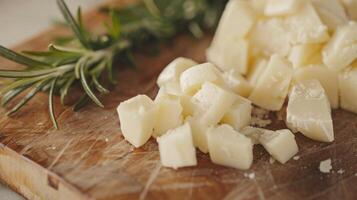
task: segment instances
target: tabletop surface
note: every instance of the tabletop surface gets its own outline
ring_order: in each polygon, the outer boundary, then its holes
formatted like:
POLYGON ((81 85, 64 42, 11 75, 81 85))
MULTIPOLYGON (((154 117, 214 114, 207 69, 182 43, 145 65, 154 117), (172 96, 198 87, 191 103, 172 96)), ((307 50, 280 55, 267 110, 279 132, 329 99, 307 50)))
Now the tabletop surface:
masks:
MULTIPOLYGON (((0 0, 0 27, 2 27, 0 33, 0 44, 5 46, 10 47, 27 39, 48 28, 51 24, 52 20, 60 18, 58 10, 56 6, 55 1, 41 0, 33 0, 29 1, 23 0, 0 0), (18 6, 20 1, 21 7, 18 6)), ((0 183, 0 194, 1 200, 22 200, 23 198, 19 195, 0 183)), ((73 9, 80 5, 84 8, 88 8, 104 0, 72 0, 68 1, 69 5, 73 9)))

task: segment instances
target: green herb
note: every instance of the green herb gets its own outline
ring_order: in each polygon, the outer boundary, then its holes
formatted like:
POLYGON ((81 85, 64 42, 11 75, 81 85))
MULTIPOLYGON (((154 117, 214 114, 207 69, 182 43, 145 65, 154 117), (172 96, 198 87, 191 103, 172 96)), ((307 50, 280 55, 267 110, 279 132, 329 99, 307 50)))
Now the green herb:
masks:
POLYGON ((14 79, 12 83, 7 84, 0 90, 2 106, 8 106, 10 101, 14 101, 15 97, 23 93, 28 92, 14 107, 9 108, 8 115, 15 113, 20 109, 39 92, 49 92, 49 111, 54 127, 58 127, 54 113, 53 96, 58 93, 61 98, 61 103, 65 105, 65 99, 74 85, 81 85, 84 93, 73 106, 73 110, 78 110, 87 104, 90 100, 100 107, 104 107, 96 93, 105 94, 109 92, 99 81, 107 77, 112 84, 116 83, 113 70, 113 61, 118 60, 125 61, 135 66, 135 60, 131 53, 148 44, 155 44, 169 40, 179 33, 189 31, 196 37, 202 36, 204 30, 213 30, 215 27, 227 0, 218 1, 214 0, 144 0, 140 3, 120 9, 110 8, 102 8, 101 11, 107 13, 112 21, 104 24, 107 30, 106 34, 96 35, 88 31, 83 25, 80 8, 78 9, 76 19, 71 13, 63 0, 57 0, 58 6, 65 20, 65 25, 71 29, 74 34, 73 37, 60 38, 56 39, 57 44, 50 44, 47 51, 27 51, 20 53, 14 52, 0 45, 0 56, 25 66, 27 68, 19 71, 5 70, 0 70, 0 77, 14 79))

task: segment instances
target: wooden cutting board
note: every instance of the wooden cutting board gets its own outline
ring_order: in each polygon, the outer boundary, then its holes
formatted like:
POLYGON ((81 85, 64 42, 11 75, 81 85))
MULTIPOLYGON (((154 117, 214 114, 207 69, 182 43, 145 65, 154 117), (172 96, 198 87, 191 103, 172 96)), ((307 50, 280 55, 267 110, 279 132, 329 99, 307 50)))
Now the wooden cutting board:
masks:
MULTIPOLYGON (((157 57, 147 57, 140 54, 136 55, 139 65, 138 71, 118 66, 117 78, 120 84, 111 88, 111 94, 100 97, 106 106, 103 110, 91 104, 79 112, 73 112, 70 107, 61 107, 58 98, 55 99, 56 109, 60 130, 53 130, 47 111, 47 94, 40 94, 18 113, 12 117, 5 117, 5 109, 0 109, 0 178, 12 188, 29 199, 46 199, 85 200, 89 199, 108 200, 135 199, 155 199, 159 200, 176 199, 291 199, 357 199, 357 115, 341 110, 333 110, 334 126, 336 140, 330 144, 314 142, 298 134, 296 136, 300 150, 298 154, 299 160, 292 159, 285 165, 269 162, 270 157, 260 145, 254 148, 254 164, 250 170, 244 171, 218 166, 211 163, 208 155, 198 153, 198 166, 174 170, 161 167, 156 142, 152 139, 141 148, 136 149, 123 139, 116 111, 117 105, 122 101, 141 93, 154 97, 157 91, 155 83, 157 75, 170 61, 179 56, 189 57, 201 62, 205 61, 204 53, 211 40, 211 35, 197 41, 189 36, 179 36, 171 43, 162 47, 162 53, 157 57), (321 173, 318 168, 321 160, 332 159, 333 172, 326 174, 321 173), (255 177, 248 178, 246 174, 254 173, 255 177)), ((43 50, 54 36, 68 33, 58 27, 49 30, 35 38, 18 46, 15 50, 43 50)), ((91 10, 85 17, 85 21, 92 30, 100 30, 101 21, 106 18, 91 10)), ((276 129, 286 128, 283 122, 272 115, 273 123, 269 128, 276 129)), ((16 69, 20 67, 2 59, 0 63, 0 69, 16 69)), ((131 1, 118 1, 121 6, 131 1)))

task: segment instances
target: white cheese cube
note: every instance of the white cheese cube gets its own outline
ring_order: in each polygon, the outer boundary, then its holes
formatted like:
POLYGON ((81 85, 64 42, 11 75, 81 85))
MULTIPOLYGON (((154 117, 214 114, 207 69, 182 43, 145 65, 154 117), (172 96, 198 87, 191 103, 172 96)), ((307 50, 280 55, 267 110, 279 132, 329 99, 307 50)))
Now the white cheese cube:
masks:
POLYGON ((168 131, 168 133, 162 136, 157 138, 157 141, 159 146, 159 150, 161 162, 163 166, 167 167, 171 167, 175 169, 182 167, 193 166, 197 165, 196 155, 194 145, 193 147, 193 142, 192 138, 191 129, 188 123, 185 123, 184 125, 168 131))
POLYGON ((223 80, 221 72, 214 65, 210 63, 205 63, 203 64, 197 65, 188 69, 181 74, 180 79, 180 85, 183 92, 183 93, 188 94, 193 94, 198 91, 201 87, 203 83, 207 82, 211 82, 219 85, 223 85, 223 80))
POLYGON ((136 147, 140 147, 146 143, 152 135, 154 126, 157 120, 158 108, 150 98, 144 95, 139 95, 128 100, 123 102, 118 106, 117 111, 119 116, 122 133, 125 139, 129 142, 136 147))
POLYGON ((225 9, 220 20, 215 36, 214 41, 219 43, 227 39, 227 38, 232 39, 236 39, 243 38, 247 35, 254 24, 256 16, 254 10, 249 2, 238 0, 230 0, 227 4, 225 9))
POLYGON ((179 57, 174 60, 164 68, 162 72, 160 74, 157 80, 157 84, 161 87, 162 86, 166 83, 168 82, 172 82, 179 81, 179 78, 182 72, 195 65, 197 65, 197 63, 192 60, 187 58, 179 57))
POLYGON ((357 57, 357 23, 351 22, 344 26, 339 27, 336 31, 331 39, 324 47, 322 52, 324 64, 330 68, 336 70, 341 70, 345 68, 351 64, 357 57))
POLYGON ((350 20, 357 21, 357 0, 341 0, 350 19, 350 20))
POLYGON ((258 16, 263 16, 264 14, 264 12, 267 2, 266 0, 251 0, 248 2, 250 2, 253 8, 258 16))
POLYGON ((302 6, 305 2, 305 0, 267 0, 267 4, 265 8, 265 15, 269 16, 273 16, 290 15, 296 13, 302 6))
POLYGON ((267 131, 271 131, 266 129, 260 128, 249 126, 247 126, 240 130, 240 133, 248 137, 252 140, 253 144, 258 144, 260 143, 259 140, 261 136, 262 135, 267 131))
POLYGON ((357 113, 357 68, 355 63, 354 66, 350 68, 348 68, 340 73, 339 78, 339 86, 341 102, 341 107, 346 110, 356 113, 357 113))
POLYGON ((272 55, 267 67, 264 71, 259 80, 255 86, 249 98, 254 104, 259 106, 265 109, 270 110, 276 111, 281 109, 288 93, 289 86, 292 78, 293 71, 290 63, 286 60, 277 55, 272 55))
POLYGON ((155 101, 159 101, 159 99, 166 98, 178 98, 180 101, 182 108, 182 113, 183 117, 185 117, 189 115, 192 115, 194 110, 194 105, 191 100, 192 96, 185 94, 169 94, 171 93, 167 92, 166 87, 161 87, 158 92, 155 98, 155 101))
POLYGON ((250 139, 241 134, 228 125, 222 125, 215 128, 210 129, 208 133, 208 145, 210 157, 212 162, 221 165, 235 168, 244 170, 249 169, 253 161, 253 145, 250 139))
POLYGON ((259 139, 260 142, 273 158, 284 164, 298 152, 298 147, 295 138, 294 134, 289 130, 287 129, 283 129, 285 130, 271 131, 267 131, 262 134, 259 139))
POLYGON ((288 33, 290 36, 290 40, 293 44, 316 43, 323 43, 329 39, 328 30, 326 26, 322 23, 316 11, 309 1, 301 8, 299 12, 289 16, 285 19, 285 23, 288 33))
POLYGON ((251 120, 252 106, 250 101, 249 100, 242 97, 238 97, 238 98, 227 113, 224 116, 221 121, 221 123, 223 123, 231 125, 234 129, 239 130, 249 125, 251 120))
POLYGON ((334 30, 339 26, 346 24, 349 21, 344 9, 340 1, 341 0, 312 0, 312 3, 316 10, 322 21, 330 30, 334 30))
POLYGON ((234 92, 244 97, 248 97, 252 89, 252 87, 248 81, 241 75, 236 71, 232 70, 223 73, 223 77, 225 82, 229 89, 230 89, 234 92))
POLYGON ((201 115, 201 120, 207 124, 212 125, 216 125, 230 109, 234 102, 237 100, 238 96, 231 92, 225 90, 221 88, 216 85, 209 82, 206 82, 202 87, 200 91, 199 91, 192 97, 192 101, 196 107, 195 108, 195 115, 201 115))
POLYGON ((160 136, 164 134, 170 129, 174 128, 182 124, 183 119, 182 118, 182 113, 183 109, 179 98, 180 97, 169 95, 159 98, 155 99, 155 103, 158 107, 159 111, 157 117, 157 122, 155 123, 153 135, 155 137, 160 136))
POLYGON ((283 21, 278 18, 272 18, 270 19, 262 19, 258 21, 252 30, 249 38, 251 53, 254 56, 258 56, 262 55, 265 56, 269 56, 273 54, 278 54, 282 56, 287 56, 291 48, 288 35, 286 32, 283 21))
POLYGON ((198 117, 197 116, 195 117, 190 116, 186 118, 186 120, 190 125, 192 130, 192 134, 194 146, 198 148, 201 152, 206 153, 208 153, 207 136, 207 130, 208 130, 210 126, 204 122, 198 117))
POLYGON ((287 117, 286 121, 287 125, 291 130, 298 131, 305 135, 305 136, 318 141, 327 142, 331 142, 334 140, 334 136, 332 120, 331 115, 331 110, 329 102, 324 90, 319 81, 313 79, 311 80, 305 80, 298 83, 294 86, 290 95, 288 104, 287 109, 287 117))
POLYGON ((248 62, 248 56, 249 46, 248 42, 244 39, 239 39, 231 38, 227 37, 220 41, 219 42, 214 40, 209 48, 206 52, 207 60, 215 64, 224 71, 227 71, 232 69, 237 71, 242 74, 244 74, 247 72, 248 62), (229 51, 225 50, 229 49, 229 51))
POLYGON ((323 65, 311 65, 309 66, 297 69, 294 73, 294 79, 297 83, 303 80, 315 79, 319 81, 323 87, 328 97, 330 104, 332 108, 337 109, 339 105, 338 84, 338 73, 335 72, 323 65))
POLYGON ((320 53, 320 50, 322 46, 319 44, 302 44, 298 45, 295 45, 291 50, 288 58, 291 63, 292 63, 294 68, 296 68, 304 66, 308 64, 313 60, 316 53, 320 53))
POLYGON ((267 67, 268 63, 269 62, 265 59, 257 59, 253 64, 247 76, 247 79, 251 86, 255 86, 258 81, 261 75, 267 67))

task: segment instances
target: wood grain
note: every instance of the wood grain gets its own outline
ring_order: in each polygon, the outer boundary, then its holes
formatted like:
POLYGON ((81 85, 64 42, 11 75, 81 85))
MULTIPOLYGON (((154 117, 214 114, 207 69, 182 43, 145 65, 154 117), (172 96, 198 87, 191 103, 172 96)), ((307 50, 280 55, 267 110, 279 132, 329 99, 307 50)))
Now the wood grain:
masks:
MULTIPOLYGON (((300 150, 298 160, 291 160, 285 165, 269 162, 270 157, 261 146, 255 146, 253 167, 247 171, 242 171, 215 165, 210 162, 208 155, 198 153, 198 166, 174 170, 161 167, 156 142, 152 139, 141 148, 135 149, 123 139, 115 108, 122 101, 140 93, 154 97, 157 91, 155 83, 157 75, 165 65, 178 56, 189 57, 204 63, 204 52, 212 37, 208 35, 199 41, 187 36, 183 35, 176 38, 172 43, 162 46, 161 54, 157 57, 149 57, 139 54, 135 55, 139 62, 139 69, 133 70, 118 65, 117 78, 120 84, 111 88, 111 95, 100 96, 106 107, 102 110, 92 104, 79 112, 73 112, 70 107, 61 107, 58 98, 55 99, 56 113, 61 130, 53 130, 47 111, 47 94, 41 94, 13 117, 6 117, 4 108, 0 110, 0 178, 17 191, 29 199, 94 199, 103 200, 138 199, 205 199, 315 199, 357 199, 357 115, 341 110, 334 110, 333 115, 336 140, 330 144, 314 142, 298 134, 297 139, 300 150), (318 168, 320 161, 332 158, 333 172, 323 175, 318 168), (255 173, 255 179, 246 178, 247 173, 255 173), (344 173, 336 173, 341 169, 344 173)), ((43 49, 55 35, 67 33, 59 27, 50 30, 27 42, 16 47, 17 50, 43 49)), ((100 31, 99 24, 105 18, 92 11, 86 15, 85 21, 92 28, 100 31)), ((272 115, 273 123, 269 128, 276 129, 285 128, 283 121, 279 121, 276 116, 272 115)), ((15 69, 19 66, 0 59, 0 69, 15 69)), ((119 1, 120 6, 132 1, 119 1)))

